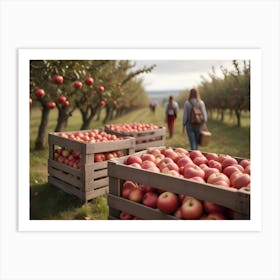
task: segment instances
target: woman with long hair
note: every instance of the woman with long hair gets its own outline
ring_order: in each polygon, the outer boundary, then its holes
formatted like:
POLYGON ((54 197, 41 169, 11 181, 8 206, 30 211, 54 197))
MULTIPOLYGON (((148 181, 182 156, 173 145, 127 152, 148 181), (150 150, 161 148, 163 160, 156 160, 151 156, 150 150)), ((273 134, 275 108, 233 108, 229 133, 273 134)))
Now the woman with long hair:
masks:
POLYGON ((186 101, 184 105, 183 120, 183 126, 187 133, 189 139, 190 147, 191 145, 191 150, 196 150, 198 149, 200 133, 201 125, 195 125, 191 124, 191 115, 192 107, 194 106, 198 107, 201 111, 203 119, 203 123, 207 123, 207 113, 204 101, 200 99, 200 95, 197 89, 193 88, 190 91, 189 97, 186 101))

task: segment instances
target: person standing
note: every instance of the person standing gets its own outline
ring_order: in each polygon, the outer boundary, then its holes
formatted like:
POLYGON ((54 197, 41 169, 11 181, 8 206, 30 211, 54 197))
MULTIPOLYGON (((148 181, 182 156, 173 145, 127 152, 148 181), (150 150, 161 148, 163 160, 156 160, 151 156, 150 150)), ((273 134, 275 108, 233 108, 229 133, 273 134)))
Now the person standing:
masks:
POLYGON ((179 110, 179 106, 177 102, 175 101, 174 100, 173 96, 170 96, 169 99, 168 103, 166 103, 165 108, 166 121, 168 126, 169 133, 169 137, 172 138, 174 133, 174 124, 178 114, 179 110))
POLYGON ((200 131, 201 126, 194 126, 190 123, 191 113, 192 107, 195 106, 199 107, 202 113, 203 119, 203 123, 207 123, 207 113, 204 101, 200 99, 200 95, 197 89, 193 88, 190 91, 189 97, 184 104, 183 121, 183 129, 186 130, 191 148, 191 150, 197 150, 198 148, 199 143, 200 131))

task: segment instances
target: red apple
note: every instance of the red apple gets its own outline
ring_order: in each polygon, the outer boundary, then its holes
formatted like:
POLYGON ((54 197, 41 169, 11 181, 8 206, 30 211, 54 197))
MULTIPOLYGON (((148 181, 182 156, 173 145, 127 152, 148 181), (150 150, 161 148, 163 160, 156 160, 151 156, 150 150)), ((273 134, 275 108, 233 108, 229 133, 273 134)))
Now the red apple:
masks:
POLYGON ((160 149, 156 148, 154 148, 147 151, 149 152, 147 153, 154 154, 152 155, 156 156, 161 154, 160 149))
POLYGON ((128 196, 131 191, 131 190, 139 188, 138 187, 138 185, 132 181, 127 180, 127 182, 126 180, 123 184, 122 193, 122 197, 127 198, 128 198, 128 196))
POLYGON ((146 192, 143 197, 142 202, 145 205, 149 207, 156 208, 157 206, 158 194, 157 194, 154 192, 146 192))
POLYGON ((232 179, 232 176, 231 177, 232 181, 231 182, 232 187, 238 189, 242 188, 243 187, 249 186, 250 184, 250 175, 246 174, 247 173, 243 173, 239 172, 241 173, 236 173, 236 177, 235 175, 232 179))
POLYGON ((179 219, 183 219, 181 208, 178 208, 174 214, 175 217, 179 219))
POLYGON ((177 195, 171 192, 164 192, 160 194, 157 201, 157 208, 164 213, 169 214, 173 213, 178 209, 179 205, 179 200, 177 195))
POLYGON ((235 158, 231 157, 228 157, 222 161, 222 168, 224 169, 228 166, 234 165, 239 163, 237 161, 235 158))
POLYGON ((75 81, 73 85, 75 87, 73 88, 80 89, 81 89, 83 85, 81 81, 75 81))
POLYGON ((98 90, 100 93, 104 92, 105 88, 103 86, 100 86, 99 85, 98 90))
POLYGON ((40 99, 42 99, 45 95, 45 91, 42 89, 37 89, 35 92, 36 97, 40 99))
POLYGON ((142 201, 144 193, 138 188, 134 189, 132 189, 128 196, 128 199, 135 202, 140 203, 142 201))
POLYGON ((192 160, 196 157, 201 156, 203 156, 202 152, 198 150, 193 150, 191 151, 190 151, 189 155, 192 160))
POLYGON ((131 220, 135 217, 134 216, 130 214, 125 212, 121 212, 120 215, 120 220, 131 220))
POLYGON ((176 147, 174 151, 179 155, 177 156, 186 156, 190 153, 185 149, 180 147, 176 147))
POLYGON ((212 212, 207 215, 205 220, 226 220, 226 218, 222 213, 218 212, 212 212))
POLYGON ((182 167, 189 163, 193 163, 192 162, 191 158, 187 156, 182 156, 184 157, 180 157, 177 161, 178 162, 176 162, 179 167, 182 167))
POLYGON ((165 156, 168 158, 170 158, 174 161, 178 156, 178 155, 175 151, 171 149, 167 149, 165 152, 165 156))
POLYGON ((198 176, 202 178, 204 178, 205 174, 205 172, 200 167, 196 166, 190 166, 186 165, 184 168, 183 172, 183 176, 188 179, 189 178, 195 177, 198 176))
POLYGON ((216 168, 206 167, 208 168, 203 169, 205 173, 205 180, 207 181, 210 175, 214 173, 219 173, 219 170, 216 168))
POLYGON ((57 84, 62 84, 63 82, 63 76, 59 75, 55 75, 53 79, 53 81, 57 84))
POLYGON ((250 171, 251 168, 250 165, 247 165, 245 168, 244 173, 248 174, 249 176, 251 172, 250 171))
POLYGON ((195 220, 200 219, 203 213, 203 207, 202 203, 198 200, 192 197, 189 198, 183 201, 181 208, 181 211, 183 219, 191 220, 195 220))
POLYGON ((135 162, 136 163, 129 164, 129 166, 141 169, 141 165, 140 164, 135 162))
POLYGON ((46 103, 47 108, 52 109, 56 107, 56 103, 52 101, 50 101, 46 103))
POLYGON ((241 162, 239 163, 245 170, 246 166, 250 165, 250 161, 246 159, 245 159, 241 160, 241 162))
POLYGON ((224 174, 228 177, 230 178, 231 174, 237 171, 241 171, 240 170, 237 166, 237 164, 233 165, 231 165, 226 167, 226 168, 223 169, 223 174, 224 174))
POLYGON ((90 86, 94 83, 94 79, 91 77, 87 77, 85 81, 86 85, 89 86, 90 86))
POLYGON ((206 153, 205 156, 208 160, 213 160, 218 161, 219 156, 215 153, 206 153))
POLYGON ((61 95, 60 94, 57 98, 57 101, 61 104, 63 104, 67 99, 65 96, 61 95))
POLYGON ((139 156, 131 155, 127 158, 126 163, 128 165, 129 165, 133 163, 137 163, 141 165, 142 164, 142 160, 139 156))
POLYGON ((148 160, 154 162, 156 162, 156 159, 154 155, 153 154, 145 153, 143 154, 139 157, 143 160, 142 161, 148 160))
POLYGON ((105 161, 105 155, 102 153, 98 153, 94 154, 94 161, 96 162, 100 162, 105 161))
POLYGON ((199 166, 201 164, 206 164, 208 161, 206 157, 204 156, 199 156, 194 158, 193 159, 193 163, 199 166))
POLYGON ((214 173, 210 175, 207 180, 207 183, 217 185, 230 186, 230 180, 225 174, 221 173, 214 173), (223 182, 225 183, 222 183, 223 182))
POLYGON ((171 163, 175 163, 174 162, 171 158, 165 158, 163 159, 159 162, 157 163, 157 167, 161 170, 169 164, 171 163))
POLYGON ((189 178, 189 180, 191 180, 202 183, 205 183, 205 181, 202 177, 197 176, 189 178))
POLYGON ((222 169, 222 164, 219 162, 215 160, 209 160, 208 162, 208 166, 212 168, 215 168, 218 169, 221 173, 222 169))
POLYGON ((226 208, 222 206, 212 202, 207 201, 203 201, 203 205, 204 209, 207 213, 216 212, 225 212, 226 208))

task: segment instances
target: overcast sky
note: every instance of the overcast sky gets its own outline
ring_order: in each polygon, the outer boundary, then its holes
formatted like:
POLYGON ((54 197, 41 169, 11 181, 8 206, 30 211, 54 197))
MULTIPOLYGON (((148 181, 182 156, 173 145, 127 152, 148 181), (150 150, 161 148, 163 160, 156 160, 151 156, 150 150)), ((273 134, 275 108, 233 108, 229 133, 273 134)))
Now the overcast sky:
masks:
POLYGON ((233 69, 232 60, 176 60, 140 60, 136 61, 136 68, 144 67, 144 65, 149 66, 156 64, 157 65, 151 73, 141 75, 142 78, 144 78, 144 86, 146 90, 178 90, 187 89, 198 86, 201 81, 201 75, 207 78, 209 77, 208 72, 211 72, 212 66, 214 66, 217 74, 218 75, 222 76, 220 69, 221 64, 225 68, 229 69, 233 69))

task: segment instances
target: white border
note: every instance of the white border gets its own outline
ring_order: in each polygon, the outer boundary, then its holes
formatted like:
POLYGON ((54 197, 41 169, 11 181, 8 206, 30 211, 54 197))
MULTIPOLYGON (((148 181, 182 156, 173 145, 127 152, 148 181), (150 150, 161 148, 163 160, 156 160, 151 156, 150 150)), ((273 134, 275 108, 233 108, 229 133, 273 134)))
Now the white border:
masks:
POLYGON ((262 122, 262 58, 262 54, 260 49, 18 49, 18 105, 18 133, 20 141, 18 172, 18 182, 20 182, 20 186, 18 186, 18 231, 25 231, 132 231, 261 231, 262 227, 262 164, 261 153, 260 155, 259 150, 262 145, 262 127, 259 126, 262 122), (29 220, 29 213, 29 105, 29 64, 29 60, 52 59, 57 60, 70 59, 68 60, 83 59, 91 60, 104 59, 155 60, 228 60, 236 59, 239 60, 251 60, 251 162, 252 166, 251 215, 251 220, 247 221, 135 221, 77 221, 29 220))

